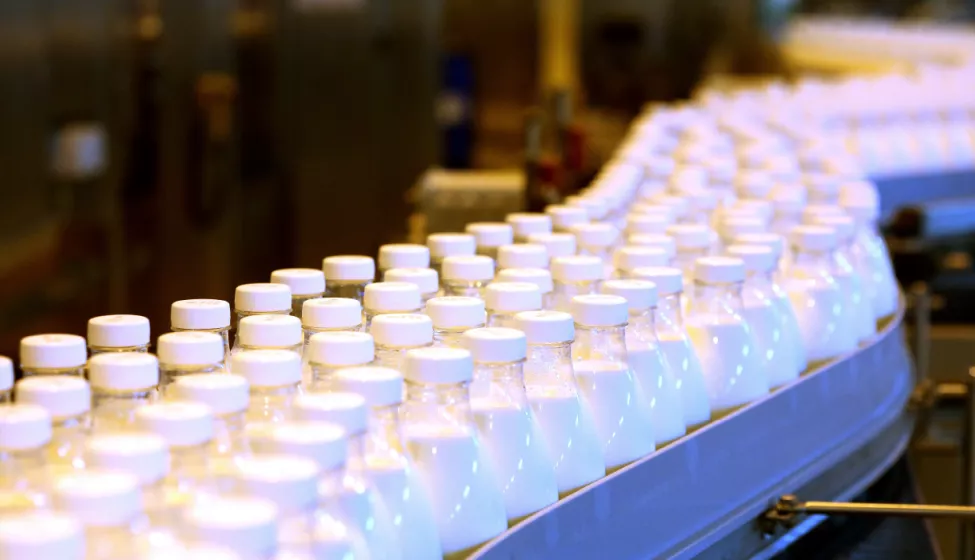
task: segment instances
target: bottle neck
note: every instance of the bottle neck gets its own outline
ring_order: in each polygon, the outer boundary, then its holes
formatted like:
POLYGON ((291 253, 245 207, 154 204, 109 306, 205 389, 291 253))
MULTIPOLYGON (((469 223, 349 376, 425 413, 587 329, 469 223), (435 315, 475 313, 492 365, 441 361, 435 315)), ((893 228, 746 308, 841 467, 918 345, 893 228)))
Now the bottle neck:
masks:
POLYGON ((791 267, 798 269, 813 269, 821 266, 823 270, 827 270, 831 268, 833 263, 833 251, 828 250, 822 251, 795 249, 792 255, 791 267))
POLYGON ((145 353, 149 351, 149 343, 135 346, 121 347, 90 346, 89 347, 89 355, 92 356, 105 353, 117 353, 128 352, 145 353))
POLYGON ((465 348, 462 341, 462 337, 465 332, 474 328, 485 327, 484 323, 472 326, 448 329, 439 329, 435 328, 433 332, 433 340, 435 345, 457 348, 465 348))
POLYGON ((365 332, 363 325, 361 323, 354 326, 343 328, 316 328, 305 326, 303 328, 303 346, 306 351, 310 341, 311 337, 318 333, 329 332, 365 332))
POLYGON ((656 324, 656 309, 652 307, 640 310, 634 310, 630 311, 628 324, 626 329, 628 334, 632 333, 638 336, 640 340, 653 343, 657 343, 656 324))
POLYGON ((81 365, 76 367, 64 368, 29 368, 22 365, 23 377, 36 376, 68 376, 85 377, 85 366, 81 365))
POLYGON ((5 404, 12 402, 12 398, 13 392, 12 390, 4 390, 0 392, 0 405, 5 404))
POLYGON ((367 435, 363 442, 365 455, 376 460, 380 464, 389 461, 397 465, 401 463, 405 455, 400 424, 399 404, 385 406, 373 407, 369 410, 367 426, 367 435))
POLYGON ((527 404, 524 381, 524 360, 515 362, 491 363, 475 363, 473 374, 473 379, 469 387, 470 398, 475 407, 480 401, 496 402, 523 407, 527 404))
POLYGON ((627 358, 625 342, 625 332, 626 324, 604 327, 593 327, 577 324, 575 326, 576 337, 572 349, 572 358, 574 362, 585 361, 603 361, 627 363, 627 358))
POLYGON ((221 456, 236 456, 249 455, 251 451, 250 444, 245 431, 246 411, 241 411, 214 416, 214 437, 213 454, 221 456))
POLYGON ((674 259, 674 266, 681 269, 685 278, 693 278, 693 271, 695 263, 698 258, 709 256, 709 248, 686 248, 679 248, 676 253, 674 259))
POLYGON ((291 314, 300 319, 302 318, 302 313, 304 302, 315 299, 319 299, 323 297, 325 293, 316 293, 318 294, 296 295, 292 295, 291 299, 292 303, 291 314))
POLYGON ((576 387, 572 362, 572 342, 541 344, 529 344, 524 370, 525 385, 530 388, 576 391, 576 387))
POLYGON ((170 446, 170 468, 167 477, 170 487, 176 487, 182 494, 197 489, 210 490, 214 482, 214 476, 209 458, 209 454, 211 447, 211 440, 202 444, 190 446, 170 446))
POLYGON ((225 370, 223 361, 218 363, 190 365, 164 364, 160 364, 160 381, 159 388, 163 389, 177 378, 183 376, 204 373, 223 373, 225 370))
POLYGON ((742 283, 735 282, 723 283, 710 283, 694 281, 690 307, 691 315, 732 316, 740 312, 742 305, 742 283))
POLYGON ((173 327, 170 329, 174 332, 205 332, 217 334, 222 337, 224 348, 225 360, 229 357, 230 349, 230 325, 226 327, 215 329, 184 329, 173 327))
POLYGON ((447 296, 453 296, 474 297, 481 298, 483 290, 490 282, 488 281, 468 281, 447 279, 443 283, 444 294, 447 296))
POLYGON ((470 382, 442 384, 425 383, 407 380, 405 384, 405 397, 401 409, 402 419, 407 424, 431 424, 438 425, 446 423, 453 426, 468 429, 472 427, 473 420, 471 415, 469 389, 470 382))
POLYGON ((378 344, 375 347, 375 364, 384 367, 390 367, 394 369, 400 369, 402 365, 402 361, 409 350, 428 347, 434 344, 432 343, 419 346, 400 347, 386 346, 378 344))
POLYGON ((312 386, 311 391, 313 392, 333 390, 332 381, 335 373, 344 368, 365 366, 372 362, 344 365, 340 366, 311 362, 309 366, 312 376, 312 386))
POLYGON ((92 415, 93 429, 101 431, 105 428, 123 429, 133 426, 135 422, 135 413, 138 408, 155 400, 157 396, 156 388, 151 388, 134 391, 129 390, 115 391, 103 388, 92 387, 92 415))
POLYGON ((335 280, 326 282, 326 297, 356 299, 361 304, 363 300, 365 287, 373 282, 371 280, 357 281, 338 281, 335 280))
POLYGON ((239 344, 235 350, 235 352, 259 350, 282 350, 294 352, 298 354, 302 354, 303 346, 300 342, 298 344, 287 346, 252 345, 239 344))

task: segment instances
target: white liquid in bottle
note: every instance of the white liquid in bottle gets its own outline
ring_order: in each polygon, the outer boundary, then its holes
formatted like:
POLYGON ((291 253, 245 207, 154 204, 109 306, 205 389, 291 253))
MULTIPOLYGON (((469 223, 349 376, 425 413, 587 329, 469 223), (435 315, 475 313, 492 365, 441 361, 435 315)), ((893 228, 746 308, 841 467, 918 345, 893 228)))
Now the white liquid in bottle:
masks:
POLYGON ((150 403, 157 398, 157 387, 159 380, 159 365, 156 357, 147 353, 107 353, 91 357, 88 368, 92 395, 92 432, 110 432, 131 429, 134 423, 135 411, 140 407, 150 403))
POLYGON ((70 376, 36 376, 20 380, 15 386, 15 395, 17 403, 37 405, 45 409, 52 418, 52 438, 45 455, 45 464, 59 472, 84 468, 83 450, 90 428, 91 391, 88 382, 81 378, 70 376))
POLYGON ((135 315, 107 315, 93 318, 88 321, 87 339, 91 356, 107 352, 148 352, 150 341, 150 326, 149 321, 146 317, 135 315))
MULTIPOLYGON (((832 228, 837 234, 838 245, 832 256, 833 260, 831 271, 847 297, 850 308, 853 312, 855 323, 855 328, 861 343, 869 341, 876 333, 876 323, 873 306, 866 291, 864 277, 853 264, 853 257, 849 249, 854 233, 855 226, 853 218, 843 215, 816 215, 812 217, 811 223, 832 228)), ((843 212, 839 207, 830 207, 836 208, 838 212, 843 212)))
POLYGON ((881 236, 877 233, 876 222, 879 216, 879 204, 876 188, 871 185, 857 182, 845 186, 841 191, 840 204, 854 219, 856 224, 853 242, 850 249, 856 266, 867 279, 866 283, 872 304, 875 318, 879 320, 892 315, 898 310, 898 286, 886 246, 881 236))

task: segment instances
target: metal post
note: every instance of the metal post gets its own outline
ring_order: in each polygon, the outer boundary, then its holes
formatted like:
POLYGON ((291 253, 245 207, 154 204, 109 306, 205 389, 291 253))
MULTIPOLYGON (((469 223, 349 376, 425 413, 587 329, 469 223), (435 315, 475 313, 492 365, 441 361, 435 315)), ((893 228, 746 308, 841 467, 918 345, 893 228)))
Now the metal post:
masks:
MULTIPOLYGON (((975 368, 970 368, 967 379, 968 391, 966 396, 965 417, 965 422, 963 426, 961 463, 961 504, 968 506, 975 505, 975 368)), ((959 528, 959 559, 967 559, 975 557, 975 526, 970 522, 962 522, 959 528)))
POLYGON ((930 359, 931 295, 927 282, 916 282, 910 287, 913 301, 914 329, 914 344, 917 382, 921 383, 928 378, 930 359))

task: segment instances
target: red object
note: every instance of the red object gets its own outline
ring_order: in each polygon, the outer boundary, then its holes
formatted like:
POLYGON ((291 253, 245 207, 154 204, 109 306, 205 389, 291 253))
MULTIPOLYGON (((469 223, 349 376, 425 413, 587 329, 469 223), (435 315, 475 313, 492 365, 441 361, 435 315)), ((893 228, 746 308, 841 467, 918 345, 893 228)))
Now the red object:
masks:
POLYGON ((577 172, 582 171, 585 161, 585 156, 586 140, 585 133, 582 127, 578 125, 570 125, 565 129, 563 164, 566 171, 573 172, 577 172))

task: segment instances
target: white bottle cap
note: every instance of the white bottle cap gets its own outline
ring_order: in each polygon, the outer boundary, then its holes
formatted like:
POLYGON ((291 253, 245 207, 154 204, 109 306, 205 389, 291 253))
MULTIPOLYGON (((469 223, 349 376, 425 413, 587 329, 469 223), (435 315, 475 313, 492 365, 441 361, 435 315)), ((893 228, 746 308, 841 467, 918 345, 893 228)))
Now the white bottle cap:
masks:
POLYGON ((773 270, 776 264, 776 258, 772 248, 762 245, 735 244, 728 247, 726 251, 729 255, 743 260, 746 272, 767 272, 773 270))
POLYGON ((667 227, 673 224, 673 217, 668 213, 651 214, 629 213, 626 218, 626 226, 625 230, 628 235, 639 234, 661 234, 665 233, 667 227))
POLYGON ((375 262, 371 257, 358 255, 342 255, 323 258, 323 269, 326 279, 326 285, 330 282, 363 282, 372 281, 375 276, 375 262))
POLYGON ((300 383, 301 379, 301 357, 297 352, 272 349, 262 350, 255 350, 241 351, 231 355, 229 372, 244 376, 252 388, 261 388, 280 387, 300 383))
POLYGON ((85 365, 87 358, 87 350, 84 338, 76 335, 62 334, 42 334, 22 338, 20 342, 20 356, 22 368, 26 370, 39 369, 58 369, 79 368, 85 365))
POLYGON ((535 284, 524 282, 496 282, 487 287, 484 293, 485 307, 492 312, 499 313, 513 313, 517 312, 539 310, 542 305, 542 299, 541 292, 535 284))
POLYGON ((608 280, 601 285, 601 293, 620 296, 626 299, 630 312, 639 312, 655 306, 657 302, 657 287, 653 282, 646 280, 608 280))
POLYGON ((764 221, 757 217, 723 217, 719 224, 718 230, 723 240, 727 242, 733 240, 742 235, 764 233, 767 229, 764 221))
POLYGON ((334 373, 332 380, 336 389, 361 395, 369 407, 382 407, 396 405, 402 402, 404 379, 400 372, 392 368, 369 366, 344 368, 334 373))
POLYGON ((15 385, 15 398, 18 403, 31 404, 43 407, 50 415, 53 421, 59 421, 85 414, 91 409, 91 392, 88 382, 81 377, 55 375, 57 376, 34 376, 23 379, 15 385))
POLYGON ((247 495, 272 501, 284 514, 303 509, 312 504, 318 499, 317 490, 317 481, 319 474, 319 467, 314 460, 292 454, 257 454, 250 456, 235 458, 236 478, 247 495))
POLYGON ((521 361, 525 359, 527 354, 527 342, 526 335, 522 331, 510 328, 479 328, 466 331, 462 336, 462 344, 470 353, 474 362, 479 363, 501 363, 521 361))
POLYGON ((584 208, 564 205, 550 205, 545 208, 545 212, 552 220, 553 227, 563 230, 566 230, 577 224, 588 222, 589 218, 588 213, 584 208))
POLYGON ((69 560, 83 560, 85 556, 85 544, 82 526, 71 516, 44 511, 26 511, 4 516, 3 521, 0 525, 0 558, 7 560, 37 560, 46 559, 69 560))
POLYGON ((137 427, 162 437, 170 448, 198 446, 207 443, 214 437, 214 418, 210 408, 202 403, 181 401, 160 401, 136 409, 135 418, 137 427))
POLYGON ((442 265, 442 274, 445 281, 452 281, 481 282, 490 281, 494 275, 494 260, 486 256, 474 255, 476 256, 453 256, 444 258, 442 265))
POLYGON ((694 280, 711 283, 730 283, 743 281, 745 277, 745 265, 741 258, 712 256, 697 258, 694 264, 694 280))
POLYGON ((246 316, 240 320, 237 334, 237 342, 243 346, 266 348, 290 348, 302 344, 302 321, 295 316, 276 314, 246 316))
POLYGON ((310 363, 336 367, 360 366, 370 363, 374 360, 375 354, 374 341, 371 334, 359 332, 331 332, 317 333, 310 338, 308 350, 310 363))
POLYGON ((561 257, 555 258, 552 262, 551 269, 554 280, 561 282, 574 282, 597 281, 602 279, 604 272, 602 260, 599 257, 576 255, 574 256, 561 257))
POLYGON ((54 482, 52 492, 52 502, 56 510, 73 516, 86 527, 116 527, 128 525, 141 511, 141 495, 137 477, 116 471, 85 469, 58 476, 54 482))
POLYGON ((137 315, 126 315, 108 315, 93 318, 88 321, 87 334, 88 344, 94 347, 107 347, 112 348, 141 346, 150 344, 150 324, 148 318, 137 315))
POLYGON ((627 244, 633 246, 659 247, 665 250, 671 259, 676 254, 676 243, 673 237, 665 234, 636 234, 628 237, 627 244))
POLYGON ((571 228, 572 233, 576 236, 578 246, 583 247, 592 247, 605 248, 610 246, 617 240, 619 233, 617 229, 611 225, 604 223, 585 223, 576 225, 571 228))
POLYGON ((711 229, 704 225, 694 224, 676 224, 667 228, 667 234, 673 238, 678 250, 687 249, 695 249, 708 248, 711 243, 711 229))
POLYGON ((302 322, 304 327, 314 329, 350 329, 358 327, 362 321, 362 306, 358 300, 350 298, 317 298, 305 301, 302 307, 302 322))
POLYGON ((574 323, 571 315, 567 313, 554 311, 530 311, 518 313, 515 318, 518 330, 524 332, 529 344, 554 344, 572 342, 574 338, 574 323))
POLYGON ((0 392, 5 392, 12 389, 14 381, 14 373, 12 360, 5 356, 0 356, 0 392))
POLYGON ((363 305, 368 312, 379 313, 410 313, 418 311, 422 305, 420 291, 416 284, 408 282, 380 282, 367 285, 364 290, 363 305))
POLYGON ((505 222, 512 226, 515 235, 521 238, 527 238, 529 235, 539 233, 551 233, 552 229, 552 220, 550 216, 542 213, 514 213, 506 215, 505 222))
POLYGON ((201 500, 193 500, 184 513, 182 521, 183 528, 189 541, 225 546, 237 552, 249 556, 272 556, 277 546, 277 508, 271 501, 249 498, 220 496, 201 500))
POLYGON ((473 361, 470 352, 462 349, 443 347, 413 349, 407 352, 403 364, 404 376, 406 380, 424 383, 447 384, 471 381, 473 376, 473 361))
POLYGON ((574 322, 579 325, 591 327, 606 327, 622 325, 626 324, 628 319, 628 307, 627 300, 620 296, 600 294, 583 295, 575 296, 570 300, 570 309, 574 322))
POLYGON ((509 268, 499 271, 497 278, 497 282, 526 282, 534 284, 542 294, 550 293, 553 289, 553 282, 551 273, 545 268, 509 268))
POLYGON ((240 375, 224 373, 204 373, 180 376, 174 379, 173 383, 167 387, 167 396, 175 400, 200 403, 208 406, 214 415, 221 416, 245 411, 249 403, 249 384, 246 378, 240 375))
POLYGON ((528 236, 529 243, 541 245, 545 247, 548 253, 549 257, 553 259, 559 257, 575 255, 576 251, 576 239, 574 235, 570 233, 536 233, 528 236))
MULTIPOLYGON (((428 315, 416 314, 388 314, 378 316, 373 319, 370 329, 370 333, 373 337, 376 345, 395 348, 409 348, 427 345, 433 343, 433 323, 428 315)), ((427 312, 429 313, 430 306, 428 301, 427 312)), ((432 298, 431 302, 440 298, 432 298)))
POLYGON ((86 468, 120 471, 137 478, 139 486, 151 485, 161 480, 168 472, 170 459, 167 445, 164 439, 154 434, 133 432, 131 433, 120 432, 93 435, 86 440, 84 455, 86 468))
POLYGON ((853 218, 847 215, 820 214, 812 217, 811 223, 817 225, 821 225, 833 228, 836 232, 838 241, 843 242, 847 242, 854 236, 856 224, 853 218))
POLYGON ((474 235, 477 247, 490 248, 494 248, 513 243, 513 229, 511 225, 504 223, 481 222, 468 224, 465 229, 466 232, 474 235))
POLYGON ((296 456, 312 460, 317 468, 327 472, 340 467, 346 463, 348 452, 348 436, 344 428, 334 423, 290 420, 282 423, 251 423, 246 430, 254 448, 259 453, 266 453, 296 456))
POLYGON ((222 337, 216 333, 187 331, 163 334, 157 340, 157 353, 160 363, 166 366, 174 365, 178 366, 205 365, 221 363, 224 359, 224 343, 222 337))
POLYGON ((617 249, 613 256, 614 268, 626 271, 641 267, 656 266, 669 266, 672 256, 667 250, 661 247, 647 246, 625 246, 617 249))
POLYGON ((421 294, 432 294, 438 292, 439 288, 439 275, 435 270, 428 268, 393 268, 385 271, 383 280, 386 282, 406 282, 414 284, 421 294))
POLYGON ((565 202, 568 206, 576 207, 585 209, 589 218, 595 220, 603 219, 608 210, 608 205, 607 201, 596 196, 586 195, 581 196, 574 195, 566 197, 565 202))
POLYGON ((761 233, 759 234, 745 234, 739 236, 734 239, 734 244, 755 245, 759 245, 769 247, 773 252, 774 258, 777 262, 783 251, 785 241, 782 235, 771 233, 761 233))
POLYGON ((365 399, 356 393, 342 392, 300 394, 293 402, 293 415, 296 420, 311 422, 325 422, 334 424, 343 428, 347 435, 354 436, 360 435, 366 432, 368 412, 365 399))
POLYGON ((549 257, 548 252, 544 245, 532 243, 527 243, 523 244, 517 244, 505 245, 498 248, 497 264, 499 268, 503 269, 512 268, 546 268, 549 264, 549 257))
POLYGON ((158 360, 154 355, 141 352, 123 352, 119 353, 104 353, 93 356, 88 363, 88 378, 92 388, 119 391, 147 391, 155 388, 159 382, 159 365, 158 360))
POLYGON ((204 330, 229 328, 231 315, 229 303, 223 300, 211 299, 192 299, 173 302, 171 309, 171 325, 173 329, 190 330, 204 330))
POLYGON ((430 249, 424 245, 416 244, 386 244, 379 247, 378 264, 379 270, 387 270, 397 268, 427 268, 430 264, 430 249))
POLYGON ((287 285, 274 283, 254 283, 236 286, 234 307, 238 311, 262 313, 275 312, 290 313, 291 307, 291 290, 287 285))
POLYGON ((36 405, 15 403, 0 406, 0 451, 19 451, 35 449, 47 444, 52 436, 52 421, 51 416, 45 408, 36 405))
POLYGON ((801 225, 793 227, 789 234, 789 240, 791 245, 799 250, 822 251, 826 251, 833 250, 837 244, 837 236, 835 230, 829 227, 817 225, 801 225))
POLYGON ((635 269, 631 272, 631 276, 637 279, 650 281, 657 285, 658 295, 668 295, 681 292, 683 288, 683 277, 680 269, 672 267, 644 267, 635 269))
POLYGON ((319 296, 325 292, 325 278, 324 273, 320 270, 308 268, 289 268, 272 271, 270 281, 277 284, 283 284, 289 287, 293 296, 319 296))
POLYGON ((476 241, 473 235, 469 234, 453 233, 441 233, 439 234, 432 234, 427 237, 427 246, 430 250, 431 257, 440 259, 452 256, 470 256, 475 254, 476 250, 476 241))
POLYGON ((438 329, 472 328, 484 325, 486 321, 485 301, 479 298, 458 296, 435 297, 427 302, 426 313, 430 318, 434 327, 438 329))

